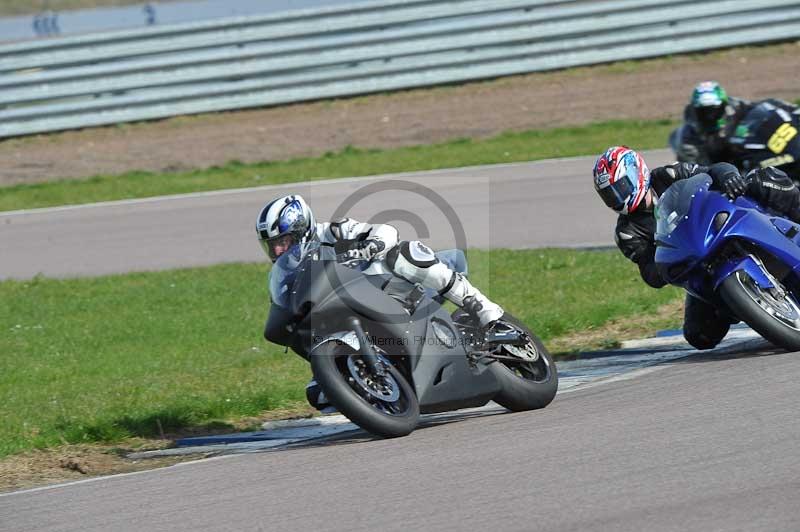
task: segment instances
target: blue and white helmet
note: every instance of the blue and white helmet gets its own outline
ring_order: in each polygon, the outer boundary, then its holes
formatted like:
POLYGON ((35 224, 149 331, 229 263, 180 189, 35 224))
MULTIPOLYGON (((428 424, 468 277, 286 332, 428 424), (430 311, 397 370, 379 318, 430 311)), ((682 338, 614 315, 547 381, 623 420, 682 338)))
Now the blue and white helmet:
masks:
POLYGON ((316 234, 316 222, 310 207, 300 195, 291 195, 278 198, 265 205, 259 214, 256 224, 256 230, 262 247, 272 261, 275 262, 279 256, 297 244, 305 243, 313 239, 316 234))

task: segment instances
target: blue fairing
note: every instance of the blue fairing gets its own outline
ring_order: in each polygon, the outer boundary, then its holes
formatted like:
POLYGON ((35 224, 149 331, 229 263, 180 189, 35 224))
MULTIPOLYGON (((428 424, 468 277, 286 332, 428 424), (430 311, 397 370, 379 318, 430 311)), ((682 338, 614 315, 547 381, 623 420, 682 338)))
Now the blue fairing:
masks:
POLYGON ((774 284, 771 279, 767 276, 759 263, 751 256, 740 258, 730 259, 716 269, 716 277, 714 285, 715 291, 723 281, 732 274, 737 271, 744 270, 761 288, 773 288, 774 284))
POLYGON ((773 284, 762 263, 755 255, 736 253, 721 255, 735 241, 746 244, 747 248, 764 251, 789 268, 796 276, 800 269, 800 226, 788 220, 772 215, 747 198, 741 197, 732 202, 718 192, 710 190, 711 178, 704 174, 675 183, 662 196, 657 207, 656 262, 662 277, 671 284, 681 286, 696 296, 712 302, 718 287, 728 276, 743 269, 761 287, 770 288, 773 284))

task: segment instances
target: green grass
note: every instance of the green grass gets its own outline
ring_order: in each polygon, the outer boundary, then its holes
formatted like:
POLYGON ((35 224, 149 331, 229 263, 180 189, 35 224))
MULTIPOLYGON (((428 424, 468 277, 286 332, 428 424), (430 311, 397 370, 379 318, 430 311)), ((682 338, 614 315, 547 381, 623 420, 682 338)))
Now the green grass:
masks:
POLYGON ((4 367, 0 380, 4 411, 0 421, 0 455, 30 447, 51 446, 60 442, 113 441, 132 435, 158 435, 158 422, 164 430, 197 425, 232 414, 247 415, 292 404, 304 398, 302 383, 309 373, 301 360, 265 343, 260 333, 267 310, 264 265, 226 265, 212 268, 63 281, 38 278, 29 282, 0 282, 0 367, 4 367))
MULTIPOLYGON (((672 287, 656 290, 644 284, 635 265, 623 257, 617 250, 593 251, 547 249, 519 251, 515 250, 469 251, 470 278, 508 310, 519 317, 546 341, 563 335, 598 327, 616 317, 627 316, 637 317, 653 312, 660 306, 683 296, 681 290, 672 287)), ((672 325, 680 325, 680 317, 672 325)))
MULTIPOLYGON (((0 282, 0 395, 3 399, 0 420, 0 456, 67 443, 120 441, 132 436, 157 436, 159 431, 203 427, 218 421, 229 421, 274 409, 304 405, 304 385, 311 374, 304 360, 262 340, 261 333, 268 308, 264 264, 236 264, 194 269, 104 277, 94 279, 10 281, 0 282)), ((652 290, 640 282, 637 269, 616 251, 599 252, 559 250, 503 251, 470 251, 471 278, 498 301, 527 322, 545 339, 599 325, 614 317, 652 312, 660 305, 681 296, 676 289, 652 290)))
POLYGON ((320 157, 254 164, 230 163, 222 167, 175 173, 133 172, 118 176, 97 176, 83 180, 66 180, 0 188, 0 211, 143 197, 333 178, 510 162, 593 154, 598 154, 611 145, 625 142, 637 149, 665 148, 669 132, 677 123, 666 120, 645 122, 607 122, 585 126, 502 134, 486 140, 462 139, 436 145, 411 147, 388 150, 365 150, 350 148, 320 157))

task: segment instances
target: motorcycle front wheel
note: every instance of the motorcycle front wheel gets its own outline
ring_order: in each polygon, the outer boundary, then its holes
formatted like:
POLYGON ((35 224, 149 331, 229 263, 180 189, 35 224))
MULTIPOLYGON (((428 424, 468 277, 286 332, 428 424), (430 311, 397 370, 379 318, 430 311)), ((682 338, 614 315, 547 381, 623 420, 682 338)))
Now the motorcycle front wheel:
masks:
POLYGON ((776 288, 762 288, 744 271, 739 270, 730 275, 721 285, 719 291, 722 298, 728 306, 736 315, 767 340, 776 345, 791 351, 800 350, 800 307, 795 297, 775 280, 776 288))
POLYGON ((502 406, 513 411, 523 411, 544 408, 553 400, 557 392, 558 384, 557 369, 552 357, 537 336, 525 324, 506 313, 502 320, 525 334, 528 339, 527 345, 521 346, 504 345, 500 347, 502 358, 490 366, 501 385, 501 390, 493 400, 502 406))
POLYGON ((310 359, 312 370, 315 378, 331 403, 344 415, 363 429, 375 435, 388 438, 404 436, 412 432, 417 426, 420 413, 418 401, 414 390, 402 374, 386 359, 381 357, 381 363, 386 371, 384 376, 375 375, 371 373, 358 353, 347 345, 334 342, 329 342, 318 347, 310 359))

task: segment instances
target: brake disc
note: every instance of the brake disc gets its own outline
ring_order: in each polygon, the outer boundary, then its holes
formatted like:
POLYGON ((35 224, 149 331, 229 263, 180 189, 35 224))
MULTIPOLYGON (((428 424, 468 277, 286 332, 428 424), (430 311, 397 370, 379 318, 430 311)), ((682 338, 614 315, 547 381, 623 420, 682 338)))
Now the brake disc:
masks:
MULTIPOLYGON (((384 376, 371 375, 365 363, 358 356, 352 355, 347 358, 347 365, 352 377, 360 387, 370 395, 384 402, 396 402, 400 397, 400 386, 388 371, 384 376)), ((378 356, 381 363, 387 366, 391 364, 383 357, 378 356)))
POLYGON ((532 341, 528 341, 525 346, 503 345, 503 348, 512 355, 525 361, 534 362, 539 359, 539 353, 532 341))

